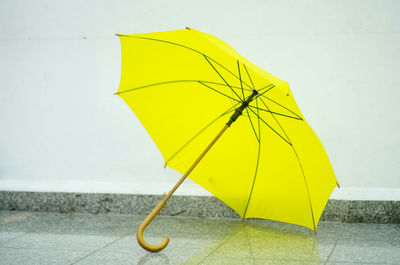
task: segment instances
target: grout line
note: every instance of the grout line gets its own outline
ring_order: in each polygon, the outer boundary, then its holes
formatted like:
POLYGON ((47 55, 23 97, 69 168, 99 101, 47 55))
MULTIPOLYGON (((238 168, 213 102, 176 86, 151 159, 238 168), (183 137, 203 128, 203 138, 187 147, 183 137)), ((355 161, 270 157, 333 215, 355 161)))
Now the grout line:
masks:
POLYGON ((233 237, 235 235, 244 227, 242 226, 238 229, 239 230, 233 233, 222 243, 218 246, 205 257, 196 265, 200 265, 202 263, 217 250, 233 237))
POLYGON ((254 265, 256 261, 255 262, 255 257, 253 253, 250 241, 250 239, 247 232, 246 228, 246 224, 244 224, 244 228, 243 228, 245 231, 246 236, 248 243, 250 251, 250 252, 253 262, 254 265))
POLYGON ((130 233, 125 234, 127 235, 122 236, 119 238, 113 241, 98 249, 82 257, 75 261, 70 264, 71 265, 75 264, 86 258, 99 251, 124 238, 132 234, 134 232, 130 232, 130 233))
POLYGON ((330 258, 330 257, 332 254, 335 248, 336 248, 337 242, 336 242, 334 246, 330 252, 327 258, 326 257, 326 262, 325 260, 324 265, 326 265, 330 258))
POLYGON ((342 239, 342 235, 344 231, 342 230, 341 229, 340 235, 339 233, 337 240, 336 238, 335 244, 331 251, 326 259, 326 262, 325 260, 324 265, 328 265, 327 264, 331 256, 337 245, 339 241, 340 240, 342 239))

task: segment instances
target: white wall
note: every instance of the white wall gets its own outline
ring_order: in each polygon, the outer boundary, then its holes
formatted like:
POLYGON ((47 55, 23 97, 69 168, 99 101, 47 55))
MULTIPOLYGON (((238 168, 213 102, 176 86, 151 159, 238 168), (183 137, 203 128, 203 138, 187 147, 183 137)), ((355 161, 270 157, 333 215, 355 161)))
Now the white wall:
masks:
MULTIPOLYGON (((330 157, 342 189, 334 193, 334 198, 359 199, 400 199, 399 150, 400 115, 398 108, 400 96, 400 2, 384 0, 288 1, 241 1, 228 0, 178 1, 90 0, 86 1, 18 0, 0 0, 0 190, 123 192, 158 194, 168 190, 180 175, 172 170, 163 168, 163 160, 156 147, 131 111, 119 97, 113 95, 119 85, 120 69, 120 45, 115 33, 135 33, 179 29, 189 26, 224 39, 249 59, 268 71, 290 83, 294 95, 304 115, 321 139, 330 157)), ((202 189, 189 181, 177 192, 181 194, 208 194, 202 189)))

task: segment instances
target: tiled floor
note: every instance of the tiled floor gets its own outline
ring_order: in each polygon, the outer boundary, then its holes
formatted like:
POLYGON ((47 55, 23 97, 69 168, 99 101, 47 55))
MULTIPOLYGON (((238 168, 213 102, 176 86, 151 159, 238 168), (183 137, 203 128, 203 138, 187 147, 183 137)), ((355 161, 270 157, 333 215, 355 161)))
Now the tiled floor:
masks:
POLYGON ((2 211, 0 215, 0 264, 116 264, 158 264, 226 264, 230 265, 239 264, 289 264, 328 264, 332 265, 343 264, 400 264, 400 225, 368 224, 348 224, 329 222, 320 222, 316 237, 310 230, 297 226, 263 220, 247 220, 243 223, 237 220, 172 217, 157 217, 145 232, 145 239, 151 243, 159 243, 164 235, 168 235, 171 240, 166 249, 158 253, 149 253, 140 248, 136 241, 135 231, 144 216, 118 215, 64 214, 54 213, 7 212, 2 211))

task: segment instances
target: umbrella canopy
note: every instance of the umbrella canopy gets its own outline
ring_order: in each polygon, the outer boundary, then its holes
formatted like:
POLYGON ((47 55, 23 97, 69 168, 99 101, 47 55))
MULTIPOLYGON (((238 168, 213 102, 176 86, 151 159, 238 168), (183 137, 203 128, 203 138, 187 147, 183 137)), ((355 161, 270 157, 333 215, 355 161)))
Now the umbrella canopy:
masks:
POLYGON ((270 74, 244 58, 225 42, 211 35, 195 30, 187 29, 154 33, 119 35, 122 47, 122 71, 120 85, 117 93, 131 108, 143 125, 161 152, 167 166, 183 173, 187 171, 195 160, 224 126, 230 127, 192 172, 190 178, 213 194, 233 209, 243 218, 262 218, 302 225, 315 231, 319 218, 332 191, 338 184, 326 153, 317 136, 306 122, 298 107, 286 82, 270 74))

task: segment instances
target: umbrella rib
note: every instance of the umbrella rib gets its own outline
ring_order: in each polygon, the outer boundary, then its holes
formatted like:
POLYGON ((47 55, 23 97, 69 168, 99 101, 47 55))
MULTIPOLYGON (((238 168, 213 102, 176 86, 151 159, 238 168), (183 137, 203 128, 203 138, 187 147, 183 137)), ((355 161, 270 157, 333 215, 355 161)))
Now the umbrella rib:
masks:
MULTIPOLYGON (((137 87, 122 91, 116 92, 117 95, 145 88, 160 85, 173 83, 188 82, 200 82, 207 83, 224 86, 228 86, 226 84, 209 81, 201 80, 171 80, 173 81, 168 81, 156 83, 149 84, 137 87)), ((241 88, 234 86, 230 86, 233 88, 237 89, 241 89, 241 88)))
POLYGON ((243 64, 244 67, 247 74, 252 85, 253 89, 255 89, 254 83, 253 82, 251 78, 249 73, 245 64, 243 64))
POLYGON ((242 81, 240 67, 239 61, 237 60, 238 71, 240 82, 241 89, 242 93, 243 99, 245 99, 245 95, 244 94, 242 81))
POLYGON ((261 92, 261 90, 262 90, 266 88, 269 88, 265 91, 264 91, 260 94, 256 96, 258 97, 263 96, 263 95, 275 87, 275 85, 271 84, 269 85, 264 87, 257 92, 261 92))
POLYGON ((288 108, 282 105, 266 96, 262 95, 262 97, 274 103, 283 108, 287 110, 298 117, 299 118, 303 120, 303 118, 299 115, 294 112, 288 108))
POLYGON ((258 110, 259 110, 270 113, 286 117, 298 120, 302 120, 304 119, 300 118, 284 114, 276 112, 270 111, 271 110, 266 110, 262 108, 257 107, 249 105, 249 107, 254 108, 258 110))
MULTIPOLYGON (((256 179, 258 172, 260 156, 261 148, 261 133, 260 118, 258 115, 258 125, 259 135, 258 146, 258 150, 256 166, 255 172, 253 180, 251 189, 249 195, 246 205, 245 210, 243 214, 243 218, 244 220, 248 209, 248 208, 251 198, 253 192, 256 179)), ((256 103, 258 107, 258 101, 256 97, 256 103)), ((258 113, 258 110, 257 111, 258 113)), ((249 117, 250 119, 250 116, 249 117)))
MULTIPOLYGON (((268 91, 275 87, 275 85, 274 84, 270 84, 266 86, 265 86, 258 90, 259 93, 263 90, 267 88, 269 88, 268 91), (268 87, 273 86, 270 88, 268 87)), ((263 94, 266 92, 261 93, 263 94)))
MULTIPOLYGON (((117 34, 117 36, 122 37, 134 38, 148 40, 156 41, 165 43, 178 46, 184 48, 185 48, 200 54, 208 58, 216 63, 220 66, 225 70, 231 74, 238 79, 239 79, 236 75, 229 70, 220 63, 214 59, 208 56, 200 51, 190 47, 177 43, 169 41, 159 39, 144 37, 132 36, 120 34, 117 34)), ((251 86, 244 82, 242 82, 246 85, 250 88, 251 88, 251 86)))
POLYGON ((256 132, 251 118, 247 107, 246 109, 245 109, 248 115, 249 120, 253 131, 258 142, 260 142, 259 136, 258 136, 256 132))
MULTIPOLYGON (((249 120, 250 123, 253 131, 258 142, 260 141, 259 138, 259 137, 256 132, 251 118, 249 112, 247 108, 246 109, 246 110, 249 120)), ((244 99, 245 97, 243 89, 242 81, 241 76, 240 65, 238 59, 237 61, 238 70, 240 81, 241 86, 242 90, 242 95, 244 99)))
MULTIPOLYGON (((269 88, 267 90, 256 96, 259 97, 271 90, 271 89, 275 87, 275 85, 274 84, 270 84, 258 90, 259 94, 263 89, 269 88)), ((244 67, 251 83, 254 89, 255 89, 254 83, 253 82, 250 76, 249 72, 246 67, 244 63, 243 65, 244 67)))
POLYGON ((315 233, 316 231, 316 227, 314 217, 313 209, 311 201, 310 196, 308 185, 305 175, 303 167, 297 152, 293 145, 292 146, 293 150, 299 163, 305 184, 306 190, 307 191, 308 199, 310 207, 311 215, 313 223, 314 231, 315 233))
POLYGON ((219 76, 226 84, 226 85, 230 87, 233 93, 242 101, 245 99, 240 98, 240 97, 235 91, 223 77, 210 61, 208 60, 207 56, 204 55, 204 57, 208 63, 209 63, 212 68, 219 76))
POLYGON ((228 109, 218 116, 213 120, 201 129, 177 150, 170 158, 165 161, 165 167, 169 161, 170 162, 178 153, 179 153, 191 142, 196 138, 203 132, 218 120, 222 117, 229 113, 233 111, 236 106, 240 104, 238 103, 236 103, 236 104, 228 109))
MULTIPOLYGON (((313 209, 310 197, 309 188, 308 190, 308 185, 304 170, 301 162, 297 152, 293 144, 291 144, 292 147, 296 157, 299 163, 300 168, 302 173, 305 185, 308 197, 309 205, 310 205, 311 215, 313 223, 314 228, 314 232, 316 232, 316 228, 315 223, 313 209)), ((271 114, 272 116, 278 124, 281 129, 289 140, 291 139, 289 137, 279 122, 276 118, 272 112, 271 114)), ((269 109, 266 103, 260 98, 261 101, 265 107, 269 110, 269 109)))
MULTIPOLYGON (((210 81, 206 81, 198 80, 205 83, 208 83, 218 85, 225 86, 229 87, 228 85, 221 83, 210 81)), ((242 90, 243 88, 235 86, 231 85, 230 86, 230 87, 234 88, 238 90, 242 90)), ((249 89, 244 88, 247 91, 251 92, 251 90, 249 89)))
POLYGON ((286 139, 274 129, 266 122, 257 114, 250 108, 249 109, 252 113, 253 111, 253 115, 254 114, 266 125, 281 138, 287 143, 290 145, 292 145, 292 143, 286 139))
POLYGON ((216 92, 229 98, 237 102, 242 102, 238 100, 219 91, 205 84, 201 81, 199 81, 197 82, 204 86, 216 92))

